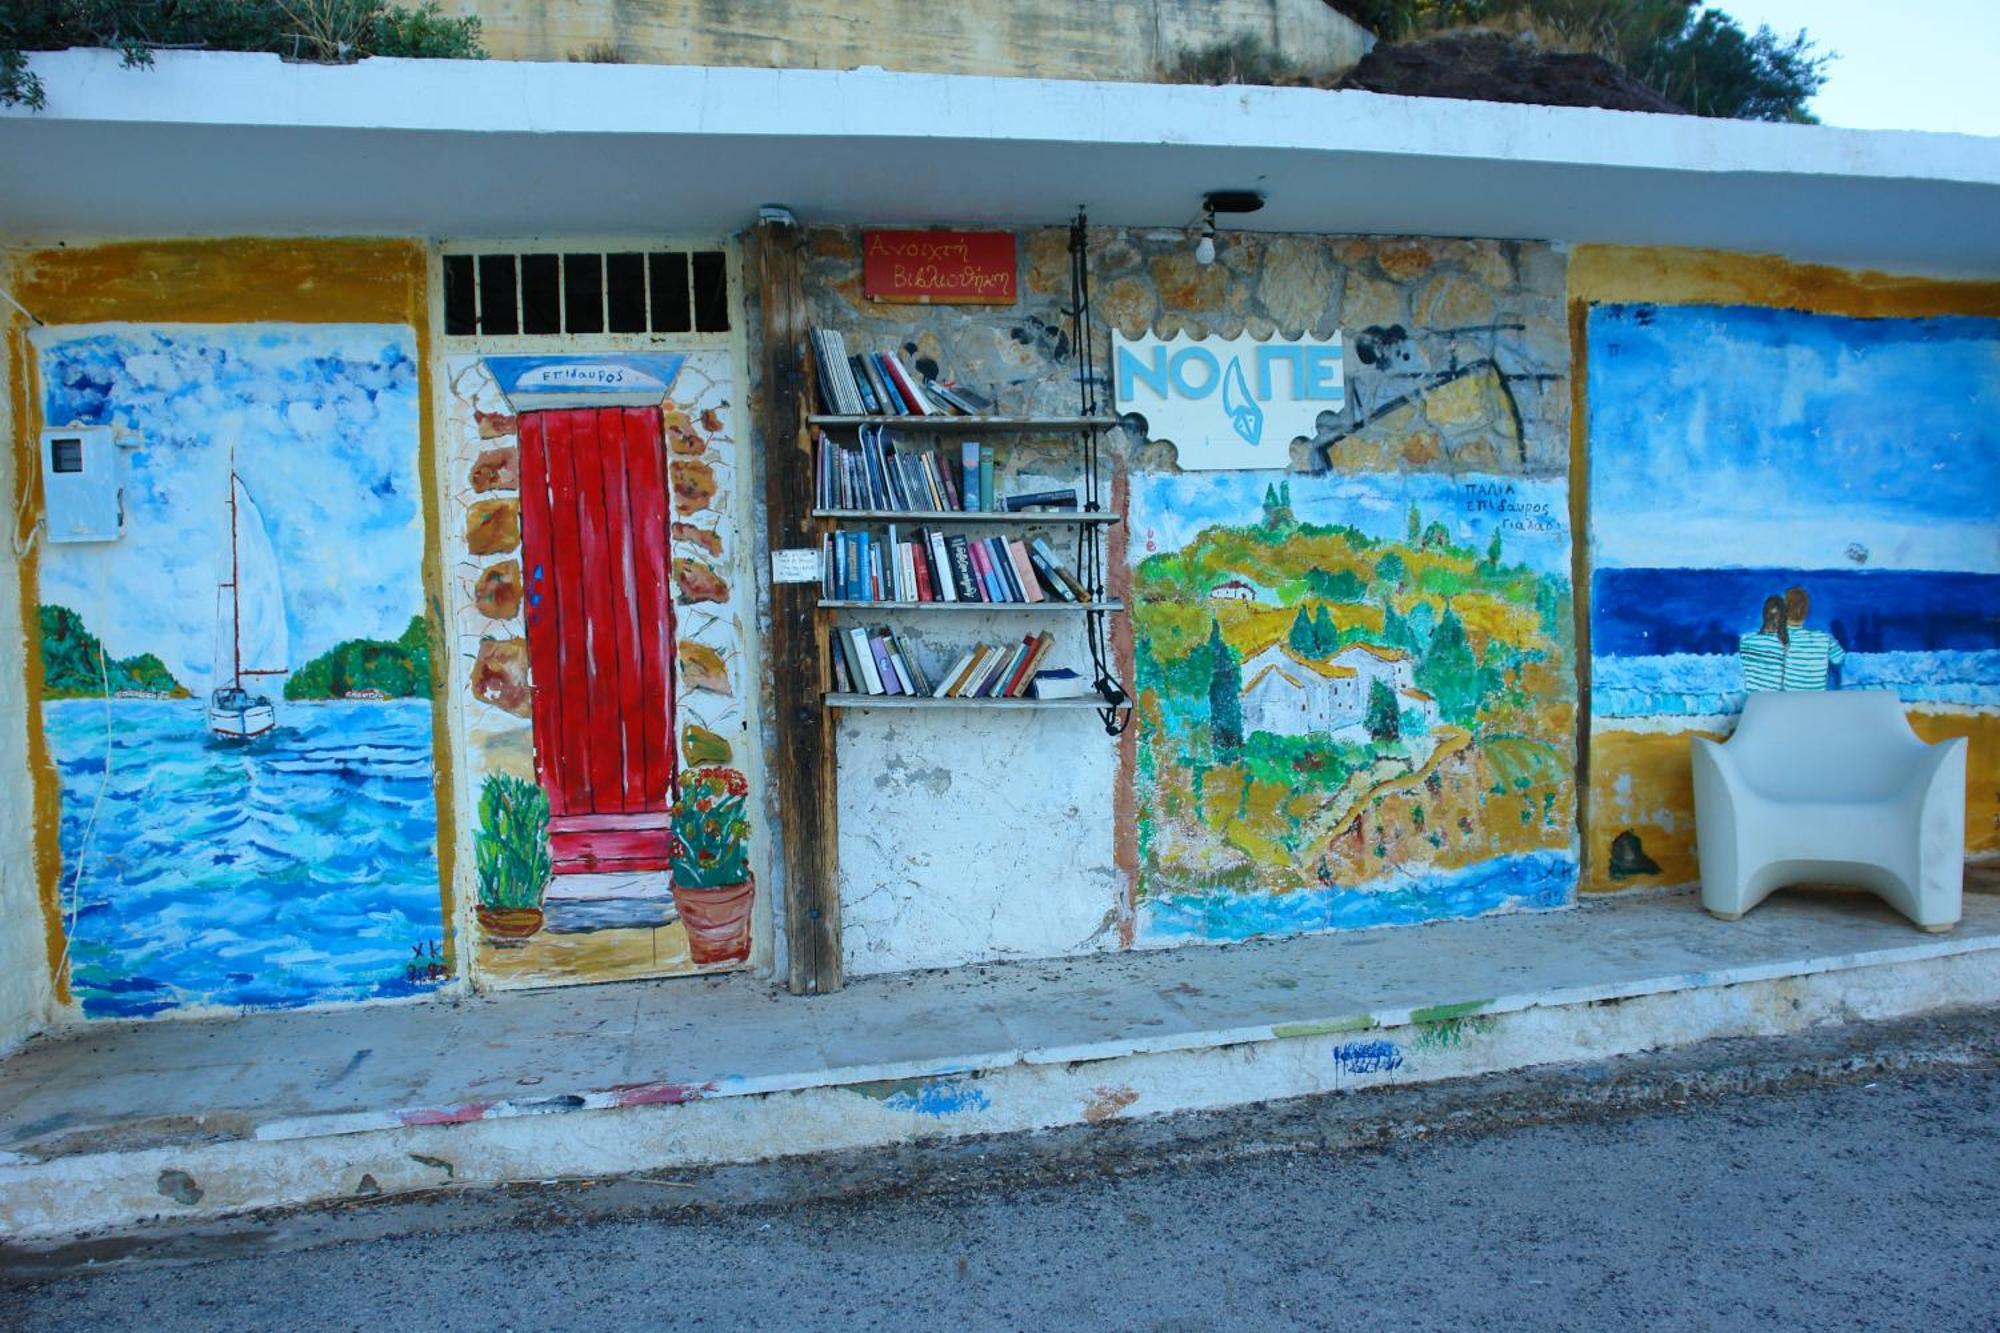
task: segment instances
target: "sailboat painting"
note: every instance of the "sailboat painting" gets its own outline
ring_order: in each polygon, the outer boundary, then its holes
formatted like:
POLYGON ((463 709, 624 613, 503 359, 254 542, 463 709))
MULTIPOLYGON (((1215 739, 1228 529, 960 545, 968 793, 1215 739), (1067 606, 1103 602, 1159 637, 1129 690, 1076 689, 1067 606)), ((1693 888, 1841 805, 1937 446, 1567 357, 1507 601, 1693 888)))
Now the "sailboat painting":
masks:
POLYGON ((96 326, 38 330, 43 421, 114 427, 126 523, 117 541, 42 546, 37 575, 42 727, 58 792, 58 906, 72 993, 87 1016, 140 1017, 173 1011, 276 1008, 417 994, 445 980, 429 627, 422 567, 425 534, 419 474, 421 388, 410 329, 379 325, 96 326))
POLYGON ((232 454, 228 485, 229 535, 228 582, 218 584, 216 686, 211 694, 207 720, 212 733, 225 740, 248 741, 264 735, 276 727, 276 709, 268 696, 246 689, 245 678, 283 676, 287 638, 277 558, 260 513, 237 472, 232 454), (221 663, 229 662, 227 684, 222 683, 221 663))

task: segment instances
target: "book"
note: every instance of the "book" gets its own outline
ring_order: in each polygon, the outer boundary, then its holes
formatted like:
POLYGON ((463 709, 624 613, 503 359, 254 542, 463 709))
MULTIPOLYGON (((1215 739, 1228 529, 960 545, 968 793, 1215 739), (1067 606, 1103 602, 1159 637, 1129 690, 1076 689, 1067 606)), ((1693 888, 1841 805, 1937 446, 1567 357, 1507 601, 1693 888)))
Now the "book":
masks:
POLYGON ((974 570, 984 594, 982 600, 994 603, 1002 603, 1012 600, 1006 593, 1005 587, 993 566, 990 554, 984 541, 975 540, 968 543, 968 550, 974 570))
POLYGON ((907 693, 927 695, 931 692, 931 686, 921 666, 919 655, 911 651, 888 626, 882 626, 881 630, 907 693))
POLYGON ((1021 697, 1036 668, 1053 646, 1053 636, 1045 630, 1031 639, 1028 653, 1007 681, 1004 690, 1005 697, 1021 697))
POLYGON ((922 416, 937 415, 937 410, 923 395, 917 387, 917 377, 902 360, 898 352, 880 354, 884 375, 893 376, 895 389, 904 401, 910 414, 922 416))
POLYGON ((994 667, 981 682, 974 697, 993 697, 1025 656, 1027 651, 1027 640, 1012 646, 1011 651, 1002 650, 994 667))
POLYGON ((1079 508, 1078 496, 1074 489, 1035 492, 1005 497, 1001 502, 1005 512, 1016 512, 1037 508, 1065 510, 1075 510, 1079 508))
POLYGON ((1073 603, 1077 599, 1065 583, 1060 580, 1053 569, 1038 551, 1031 546, 1029 550, 1030 562, 1047 594, 1050 599, 1073 603))
POLYGON ((1098 694, 1096 687, 1069 667, 1039 670, 1033 678, 1032 697, 1044 699, 1077 698, 1098 694))
POLYGON ((881 692, 894 695, 906 693, 889 652, 885 635, 868 635, 864 634, 864 641, 870 653, 876 668, 876 675, 884 686, 881 692))
POLYGON ((981 410, 973 407, 971 398, 967 396, 956 386, 935 380, 926 380, 922 387, 927 396, 943 404, 959 415, 975 415, 981 410))
POLYGON ((948 697, 967 697, 991 667, 990 659, 995 650, 991 645, 981 645, 975 649, 973 657, 964 670, 954 681, 948 697))
POLYGON ((924 533, 930 559, 930 563, 939 600, 946 602, 955 602, 959 600, 951 571, 950 559, 941 533, 934 529, 924 533))
POLYGON ((1005 541, 997 536, 984 540, 989 562, 1003 587, 1008 601, 1024 603, 1028 600, 1024 589, 1019 586, 1015 577, 1005 541))
POLYGON ((980 445, 975 441, 968 440, 961 443, 961 511, 974 512, 980 510, 980 445))
POLYGON ((949 392, 956 404, 969 415, 979 415, 991 412, 995 405, 995 401, 985 395, 955 381, 939 381, 940 387, 949 392))
POLYGON ((955 534, 946 538, 952 574, 956 584, 959 601, 986 601, 991 599, 986 595, 983 583, 979 580, 971 560, 969 543, 965 537, 955 534))
POLYGON ((866 357, 857 357, 863 376, 869 385, 878 405, 877 410, 884 415, 892 415, 892 404, 887 387, 883 382, 878 369, 874 365, 871 359, 866 357))
POLYGON ((995 508, 994 495, 995 467, 994 452, 991 446, 982 445, 979 452, 979 474, 980 502, 977 508, 983 512, 992 512, 995 508))
POLYGON ((846 693, 855 692, 847 666, 845 636, 837 629, 830 631, 829 660, 832 689, 837 692, 846 693))
POLYGON ((951 687, 966 670, 977 651, 977 647, 967 650, 942 674, 937 685, 932 692, 932 698, 948 698, 951 687))
POLYGON ((858 674, 858 687, 870 694, 883 694, 885 690, 868 642, 866 632, 857 626, 845 631, 849 646, 849 661, 858 674))
POLYGON ((1072 594, 1069 600, 1088 603, 1092 598, 1087 588, 1066 570, 1042 537, 1036 536, 1032 539, 1031 548, 1042 556, 1049 569, 1064 588, 1072 594))
POLYGON ((872 386, 866 377, 863 360, 859 356, 851 355, 847 358, 850 373, 855 379, 863 408, 866 412, 875 413, 879 411, 878 400, 872 386))
POLYGON ((1003 541, 1017 585, 1027 602, 1032 603, 1045 601, 1046 597, 1032 569, 1025 544, 1019 538, 1010 538, 1003 541))

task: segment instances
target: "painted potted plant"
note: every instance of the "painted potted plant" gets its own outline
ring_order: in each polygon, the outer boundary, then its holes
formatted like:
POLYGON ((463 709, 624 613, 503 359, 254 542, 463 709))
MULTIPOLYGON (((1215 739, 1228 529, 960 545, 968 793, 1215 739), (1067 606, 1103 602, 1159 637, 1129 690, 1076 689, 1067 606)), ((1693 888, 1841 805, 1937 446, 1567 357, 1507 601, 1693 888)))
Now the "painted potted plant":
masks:
POLYGON ((543 926, 543 896, 553 874, 547 836, 549 809, 546 795, 531 781, 503 773, 486 777, 478 802, 479 823, 474 844, 478 894, 476 917, 489 938, 522 940, 535 934, 543 926))
POLYGON ((688 939, 692 961, 699 965, 745 960, 750 949, 750 918, 755 883, 748 866, 747 782, 741 773, 731 768, 707 767, 682 776, 679 795, 671 808, 671 891, 688 939))

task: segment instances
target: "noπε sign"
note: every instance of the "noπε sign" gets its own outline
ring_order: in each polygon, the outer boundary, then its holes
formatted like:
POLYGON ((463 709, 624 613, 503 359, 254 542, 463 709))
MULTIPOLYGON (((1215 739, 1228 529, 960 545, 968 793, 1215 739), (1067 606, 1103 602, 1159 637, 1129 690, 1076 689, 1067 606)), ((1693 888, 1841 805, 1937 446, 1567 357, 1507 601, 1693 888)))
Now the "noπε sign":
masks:
POLYGON ((1011 232, 920 231, 869 230, 863 232, 863 289, 867 300, 891 303, 1012 304, 1016 301, 1016 240, 1011 232))

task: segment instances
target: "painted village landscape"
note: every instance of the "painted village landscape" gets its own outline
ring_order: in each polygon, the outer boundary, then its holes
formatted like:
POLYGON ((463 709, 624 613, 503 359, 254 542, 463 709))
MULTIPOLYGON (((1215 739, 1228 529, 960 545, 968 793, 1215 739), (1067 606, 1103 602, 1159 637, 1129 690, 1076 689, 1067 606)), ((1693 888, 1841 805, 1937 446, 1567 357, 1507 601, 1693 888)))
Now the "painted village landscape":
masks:
POLYGON ((77 332, 42 347, 46 420, 117 427, 124 449, 126 532, 117 542, 44 545, 39 569, 42 729, 60 781, 60 897, 73 988, 89 1017, 140 1017, 178 1008, 272 1007, 417 994, 445 978, 433 758, 432 666, 421 573, 416 370, 408 330, 370 326, 179 329, 122 327, 77 332), (329 474, 361 483, 326 487, 329 474))
POLYGON ((1141 939, 1159 942, 1365 926, 1567 904, 1575 887, 1572 636, 1566 499, 1560 483, 1480 476, 1214 473, 1133 478, 1141 939))

